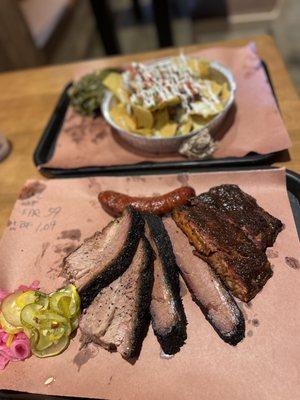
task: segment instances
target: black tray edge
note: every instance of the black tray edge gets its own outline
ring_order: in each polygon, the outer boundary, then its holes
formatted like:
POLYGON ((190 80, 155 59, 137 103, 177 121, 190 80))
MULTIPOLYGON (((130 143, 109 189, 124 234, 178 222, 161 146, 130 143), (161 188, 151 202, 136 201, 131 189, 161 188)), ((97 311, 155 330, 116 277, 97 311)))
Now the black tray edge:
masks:
MULTIPOLYGON (((141 173, 150 169, 154 171, 175 168, 173 169, 184 168, 198 168, 246 166, 271 165, 276 160, 281 152, 277 152, 266 154, 250 154, 244 157, 231 157, 218 159, 202 160, 194 160, 162 162, 144 162, 135 164, 111 166, 93 166, 78 168, 62 169, 64 168, 50 168, 41 166, 52 157, 54 149, 54 145, 58 136, 69 101, 67 91, 73 82, 69 82, 64 89, 40 139, 34 152, 33 159, 34 163, 41 174, 48 178, 59 178, 103 175, 114 175, 120 173, 124 173, 131 174, 137 171, 141 173)), ((261 61, 265 71, 266 76, 277 104, 278 102, 266 63, 261 61)))

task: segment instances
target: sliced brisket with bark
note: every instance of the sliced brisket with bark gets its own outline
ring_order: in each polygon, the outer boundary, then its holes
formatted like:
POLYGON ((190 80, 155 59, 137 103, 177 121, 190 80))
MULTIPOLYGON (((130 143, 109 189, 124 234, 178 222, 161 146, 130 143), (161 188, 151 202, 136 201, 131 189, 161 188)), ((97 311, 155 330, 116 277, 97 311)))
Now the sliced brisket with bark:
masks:
POLYGON ((175 209, 173 213, 173 218, 177 224, 187 236, 198 252, 200 257, 207 261, 234 295, 243 301, 249 302, 262 288, 266 282, 272 275, 272 270, 265 254, 245 235, 244 231, 234 224, 229 223, 222 213, 203 202, 198 201, 196 205, 186 206, 175 209))
POLYGON ((91 237, 85 240, 82 245, 64 259, 64 269, 71 282, 75 284, 79 291, 83 308, 86 308, 93 300, 100 290, 109 284, 127 269, 131 262, 134 255, 140 238, 143 232, 144 222, 139 213, 132 208, 128 206, 121 217, 110 222, 101 232, 97 232, 91 237))
POLYGON ((223 340, 231 345, 235 345, 243 339, 245 335, 245 323, 243 315, 232 296, 230 295, 209 265, 194 254, 193 249, 190 245, 188 239, 171 218, 165 218, 164 223, 172 242, 176 260, 182 276, 195 302, 201 309, 205 317, 223 340))
POLYGON ((186 319, 180 295, 179 276, 179 272, 169 236, 160 217, 148 214, 144 216, 145 220, 145 229, 146 235, 155 253, 156 257, 154 263, 154 282, 150 309, 153 329, 164 353, 169 354, 173 354, 179 351, 186 339, 186 319))
POLYGON ((148 241, 143 237, 140 241, 135 255, 128 269, 118 278, 107 287, 101 290, 92 303, 84 312, 81 318, 79 325, 82 335, 81 339, 84 343, 93 342, 111 351, 117 351, 127 360, 134 358, 139 354, 140 348, 148 327, 150 319, 149 308, 151 300, 151 294, 153 282, 153 253, 148 241))
POLYGON ((227 184, 211 188, 207 193, 204 193, 194 198, 191 202, 192 205, 197 205, 198 202, 204 203, 209 207, 220 212, 227 221, 237 226, 243 230, 247 237, 255 243, 258 248, 264 250, 268 247, 273 245, 276 239, 278 234, 283 228, 281 221, 271 215, 259 206, 254 198, 244 192, 236 185, 227 184))

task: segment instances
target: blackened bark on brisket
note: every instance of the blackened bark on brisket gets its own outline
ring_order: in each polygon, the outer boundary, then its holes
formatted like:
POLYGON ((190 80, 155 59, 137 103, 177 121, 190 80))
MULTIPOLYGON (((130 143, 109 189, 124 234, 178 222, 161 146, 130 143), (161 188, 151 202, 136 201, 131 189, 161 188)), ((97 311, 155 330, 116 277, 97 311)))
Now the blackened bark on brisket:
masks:
POLYGON ((81 341, 85 343, 93 342, 101 346, 110 351, 118 351, 125 360, 132 360, 138 356, 150 322, 150 315, 149 308, 151 300, 151 295, 153 283, 153 263, 154 255, 151 246, 145 237, 142 237, 140 241, 135 255, 128 269, 118 278, 107 287, 101 290, 92 303, 84 312, 81 318, 79 325, 82 335, 81 341))
POLYGON ((101 289, 108 285, 122 274, 129 266, 135 253, 144 228, 144 220, 137 211, 130 207, 128 207, 120 218, 114 220, 100 232, 96 232, 93 236, 85 240, 82 245, 67 257, 64 261, 64 268, 68 276, 70 281, 76 285, 79 291, 83 308, 88 307, 101 289))
POLYGON ((234 299, 225 288, 219 278, 207 263, 194 254, 193 247, 190 245, 187 237, 171 218, 164 218, 164 224, 172 241, 175 256, 181 274, 192 296, 193 301, 198 305, 207 320, 212 326, 220 337, 228 344, 235 345, 241 341, 245 335, 245 321, 242 313, 234 299))
POLYGON ((156 257, 154 264, 154 282, 150 309, 153 329, 164 353, 169 354, 174 354, 179 351, 186 339, 186 318, 180 295, 179 276, 179 272, 170 239, 161 219, 154 215, 148 214, 144 216, 146 224, 145 225, 146 235, 155 253, 156 257))

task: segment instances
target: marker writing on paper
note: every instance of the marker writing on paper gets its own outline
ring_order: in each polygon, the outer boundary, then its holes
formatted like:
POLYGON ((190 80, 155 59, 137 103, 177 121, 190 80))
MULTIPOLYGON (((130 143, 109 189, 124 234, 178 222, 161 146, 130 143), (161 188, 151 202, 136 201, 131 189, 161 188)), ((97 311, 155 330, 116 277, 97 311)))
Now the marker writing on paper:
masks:
POLYGON ((49 231, 50 230, 52 231, 56 225, 56 220, 53 220, 47 223, 39 223, 35 230, 35 232, 49 231))
POLYGON ((10 220, 7 225, 9 230, 12 231, 16 231, 18 229, 25 229, 27 230, 32 224, 31 222, 23 220, 18 221, 14 220, 10 220))
POLYGON ((46 215, 44 216, 47 218, 53 218, 57 217, 57 215, 61 212, 62 208, 59 206, 57 207, 52 207, 48 208, 48 211, 46 215))
POLYGON ((30 218, 34 217, 38 217, 38 219, 41 215, 40 214, 40 209, 34 208, 28 208, 30 209, 24 208, 22 211, 22 215, 23 215, 30 218))
POLYGON ((62 211, 62 206, 49 207, 43 211, 43 208, 34 207, 30 207, 25 207, 21 208, 20 213, 21 216, 20 219, 13 219, 8 221, 7 226, 10 231, 23 230, 27 230, 31 229, 36 232, 53 231, 57 224, 57 217, 62 211))

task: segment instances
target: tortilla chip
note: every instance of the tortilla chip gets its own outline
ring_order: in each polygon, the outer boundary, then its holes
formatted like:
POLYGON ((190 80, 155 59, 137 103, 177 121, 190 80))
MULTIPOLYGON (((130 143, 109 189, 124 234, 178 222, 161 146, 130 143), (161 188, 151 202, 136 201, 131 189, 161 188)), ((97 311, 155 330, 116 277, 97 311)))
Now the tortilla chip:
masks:
POLYGON ((156 111, 154 115, 155 122, 154 125, 155 129, 159 131, 169 122, 169 114, 167 108, 164 108, 164 109, 156 111))
POLYGON ((167 108, 165 108, 165 109, 157 111, 155 114, 155 123, 154 127, 159 137, 171 137, 175 136, 177 130, 178 124, 174 121, 170 121, 170 118, 169 113, 167 108))
POLYGON ((198 65, 199 73, 201 78, 207 78, 210 74, 210 63, 208 61, 204 60, 200 60, 198 61, 198 65))
POLYGON ((193 127, 192 121, 190 120, 187 121, 187 122, 181 125, 178 129, 178 135, 186 135, 191 132, 191 131, 193 127))
POLYGON ((204 102, 200 101, 196 102, 195 102, 192 104, 193 108, 190 112, 190 115, 194 116, 198 116, 204 118, 204 119, 217 114, 223 109, 223 107, 221 103, 219 104, 215 104, 216 110, 214 110, 208 105, 204 102))
POLYGON ((167 107, 174 106, 181 103, 179 97, 175 97, 165 101, 161 101, 160 103, 151 109, 154 110, 161 110, 166 108, 167 107))
POLYGON ((123 130, 131 131, 135 130, 137 126, 135 118, 131 115, 128 114, 125 107, 122 103, 119 103, 110 109, 110 114, 112 118, 120 128, 125 129, 123 130))
POLYGON ((194 76, 204 78, 209 76, 210 72, 210 65, 208 61, 200 59, 194 58, 189 58, 187 61, 188 67, 191 69, 192 73, 194 76))
POLYGON ((230 95, 230 93, 227 83, 225 82, 222 86, 222 90, 220 94, 220 98, 223 103, 226 104, 229 99, 230 95))
POLYGON ((108 74, 106 78, 103 81, 104 86, 106 86, 120 101, 124 102, 129 99, 128 95, 124 87, 122 74, 114 72, 113 72, 109 74, 108 74))
POLYGON ((196 129, 200 129, 204 127, 213 117, 213 116, 206 118, 200 115, 191 115, 191 121, 193 126, 193 130, 196 129))
POLYGON ((140 129, 135 129, 135 131, 134 132, 143 136, 148 136, 148 137, 153 135, 153 130, 151 129, 146 128, 142 128, 140 129))
POLYGON ((143 128, 150 129, 153 127, 154 119, 152 114, 151 111, 136 105, 133 105, 132 108, 133 114, 136 120, 137 126, 137 128, 143 128))
POLYGON ((178 124, 174 122, 169 122, 161 128, 159 132, 160 136, 163 137, 167 138, 170 137, 174 137, 175 135, 177 130, 178 124))
POLYGON ((215 81, 210 81, 211 89, 214 94, 218 96, 219 96, 223 89, 223 86, 219 84, 215 81))

